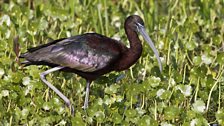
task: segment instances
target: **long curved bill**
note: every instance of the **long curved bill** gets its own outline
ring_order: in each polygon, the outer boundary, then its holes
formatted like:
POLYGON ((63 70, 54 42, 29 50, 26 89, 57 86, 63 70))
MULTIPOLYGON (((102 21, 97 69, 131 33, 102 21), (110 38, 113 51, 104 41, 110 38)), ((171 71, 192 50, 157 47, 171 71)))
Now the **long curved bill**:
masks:
POLYGON ((153 51, 157 59, 159 65, 160 71, 161 73, 162 71, 162 64, 160 59, 159 54, 152 41, 146 32, 144 26, 138 23, 137 24, 138 30, 143 37, 147 42, 153 51))

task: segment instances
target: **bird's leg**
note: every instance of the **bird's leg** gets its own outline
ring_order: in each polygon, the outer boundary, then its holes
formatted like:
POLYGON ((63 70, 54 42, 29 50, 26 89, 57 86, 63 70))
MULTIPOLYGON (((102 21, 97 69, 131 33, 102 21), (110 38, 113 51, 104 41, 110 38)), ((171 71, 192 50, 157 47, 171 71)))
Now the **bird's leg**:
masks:
POLYGON ((84 107, 84 110, 88 108, 89 92, 90 90, 90 85, 91 81, 87 80, 86 89, 85 99, 83 109, 84 107))
POLYGON ((124 75, 123 73, 119 75, 116 79, 116 83, 117 83, 125 77, 125 73, 124 75))
POLYGON ((125 73, 120 74, 116 79, 116 83, 117 83, 125 77, 127 72, 129 71, 127 70, 125 70, 125 73))
POLYGON ((46 75, 55 71, 57 71, 64 68, 65 67, 60 66, 56 66, 58 67, 55 67, 46 71, 41 73, 40 76, 41 80, 50 88, 58 95, 59 95, 59 97, 63 99, 63 100, 66 104, 71 110, 71 113, 74 114, 74 109, 72 105, 71 107, 71 103, 69 99, 62 93, 54 86, 49 82, 47 81, 45 77, 46 75))

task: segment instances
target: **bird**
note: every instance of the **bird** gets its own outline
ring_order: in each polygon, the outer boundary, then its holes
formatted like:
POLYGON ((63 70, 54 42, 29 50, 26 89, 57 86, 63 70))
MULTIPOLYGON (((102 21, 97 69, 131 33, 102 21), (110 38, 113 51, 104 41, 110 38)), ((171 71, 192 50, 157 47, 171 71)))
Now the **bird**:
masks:
POLYGON ((160 59, 159 54, 152 41, 146 32, 143 20, 140 16, 136 15, 130 15, 125 19, 124 26, 125 32, 130 43, 130 47, 128 47, 120 41, 113 39, 97 33, 86 33, 66 38, 62 38, 57 40, 54 40, 46 44, 39 45, 39 46, 27 49, 27 52, 21 54, 18 58, 24 58, 25 60, 21 63, 25 66, 34 65, 46 65, 52 68, 40 73, 40 77, 42 81, 60 97, 70 109, 73 114, 74 112, 74 108, 69 99, 65 95, 49 82, 45 79, 47 74, 57 71, 61 71, 74 73, 80 76, 86 80, 86 84, 85 99, 83 107, 86 110, 88 107, 88 103, 90 88, 90 84, 99 77, 112 71, 121 71, 126 70, 134 64, 135 64, 140 57, 142 53, 142 45, 140 40, 137 34, 141 34, 145 40, 149 45, 153 51, 157 59, 158 64, 160 72, 162 72, 162 64, 160 59))

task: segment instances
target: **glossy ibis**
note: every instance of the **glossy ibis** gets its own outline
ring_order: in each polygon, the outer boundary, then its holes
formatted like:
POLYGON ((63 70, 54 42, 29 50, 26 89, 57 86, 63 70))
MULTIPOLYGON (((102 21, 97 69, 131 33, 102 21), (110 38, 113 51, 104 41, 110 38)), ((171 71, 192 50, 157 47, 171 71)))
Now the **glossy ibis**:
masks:
POLYGON ((138 15, 133 15, 128 17, 125 21, 124 25, 127 36, 130 43, 130 48, 128 48, 122 43, 118 41, 96 33, 88 33, 67 38, 58 39, 49 43, 32 48, 28 49, 28 52, 21 54, 20 58, 25 58, 26 60, 22 63, 26 66, 31 65, 47 65, 54 68, 52 68, 40 74, 41 80, 50 88, 63 99, 66 105, 70 107, 72 112, 74 112, 74 109, 71 104, 68 98, 59 91, 59 90, 46 80, 45 76, 50 73, 58 70, 63 71, 76 73, 87 80, 86 88, 86 92, 84 104, 84 109, 88 108, 88 101, 90 86, 91 82, 96 79, 100 76, 104 74, 108 73, 112 71, 120 71, 128 69, 131 66, 138 60, 141 55, 142 51, 142 46, 139 38, 137 33, 140 33, 146 41, 150 46, 155 54, 159 64, 160 71, 162 71, 162 65, 160 60, 159 55, 153 43, 150 38, 147 34, 144 28, 144 22, 138 15))

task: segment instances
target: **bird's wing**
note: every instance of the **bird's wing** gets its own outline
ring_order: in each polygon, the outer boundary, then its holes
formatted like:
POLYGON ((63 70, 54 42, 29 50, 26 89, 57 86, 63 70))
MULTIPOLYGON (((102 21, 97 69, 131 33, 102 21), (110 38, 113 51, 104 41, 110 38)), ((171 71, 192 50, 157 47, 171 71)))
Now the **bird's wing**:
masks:
POLYGON ((120 49, 119 44, 118 44, 113 40, 97 34, 84 34, 84 35, 72 37, 70 38, 64 39, 53 44, 42 48, 40 48, 30 53, 25 57, 28 61, 35 62, 41 62, 50 63, 75 69, 80 71, 87 72, 91 72, 99 70, 104 68, 112 64, 120 56, 120 49))

